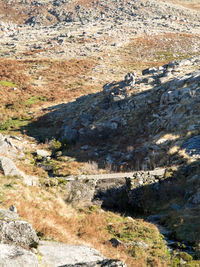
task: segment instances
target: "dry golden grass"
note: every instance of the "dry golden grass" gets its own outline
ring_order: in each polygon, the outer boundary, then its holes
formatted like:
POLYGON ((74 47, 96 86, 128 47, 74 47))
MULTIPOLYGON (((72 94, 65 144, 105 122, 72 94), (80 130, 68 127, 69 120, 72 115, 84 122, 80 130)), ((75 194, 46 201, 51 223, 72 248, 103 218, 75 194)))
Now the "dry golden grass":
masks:
POLYGON ((161 65, 166 64, 170 61, 177 59, 181 59, 190 56, 194 53, 189 50, 192 49, 192 44, 196 44, 199 43, 199 37, 191 34, 185 34, 165 33, 167 34, 149 35, 145 35, 138 37, 134 38, 127 46, 119 49, 119 53, 121 53, 121 61, 123 61, 118 64, 126 65, 140 72, 142 69, 154 66, 156 67, 161 65))

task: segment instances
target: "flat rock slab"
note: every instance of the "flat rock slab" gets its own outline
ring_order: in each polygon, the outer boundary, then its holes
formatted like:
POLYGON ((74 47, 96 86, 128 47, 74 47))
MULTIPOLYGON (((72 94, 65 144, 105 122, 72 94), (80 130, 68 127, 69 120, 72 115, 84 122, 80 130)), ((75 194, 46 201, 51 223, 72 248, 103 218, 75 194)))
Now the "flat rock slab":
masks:
POLYGON ((37 256, 31 252, 20 247, 12 245, 4 244, 0 244, 0 266, 3 267, 26 267, 30 266, 33 267, 37 267, 39 266, 37 256))
POLYGON ((38 248, 39 252, 41 256, 41 265, 44 266, 53 267, 64 266, 67 264, 74 264, 86 262, 92 262, 101 261, 105 259, 98 251, 92 248, 84 246, 66 245, 66 244, 51 242, 43 242, 45 241, 41 242, 38 248))

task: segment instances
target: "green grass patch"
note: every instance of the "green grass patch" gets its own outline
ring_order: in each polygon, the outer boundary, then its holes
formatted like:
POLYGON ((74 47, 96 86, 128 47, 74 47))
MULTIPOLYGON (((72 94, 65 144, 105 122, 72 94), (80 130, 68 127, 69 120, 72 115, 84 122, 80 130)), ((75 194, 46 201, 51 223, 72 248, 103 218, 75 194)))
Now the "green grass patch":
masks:
POLYGON ((0 124, 0 131, 5 131, 13 129, 18 129, 22 127, 27 125, 27 124, 31 122, 29 121, 33 118, 32 117, 22 118, 24 119, 18 117, 14 118, 11 118, 6 121, 5 121, 1 123, 0 124))
POLYGON ((39 102, 46 101, 46 97, 37 95, 35 96, 33 96, 29 98, 29 99, 25 101, 25 105, 28 106, 30 106, 39 102))
POLYGON ((9 87, 16 87, 18 86, 14 83, 9 81, 1 80, 0 82, 0 86, 9 87))

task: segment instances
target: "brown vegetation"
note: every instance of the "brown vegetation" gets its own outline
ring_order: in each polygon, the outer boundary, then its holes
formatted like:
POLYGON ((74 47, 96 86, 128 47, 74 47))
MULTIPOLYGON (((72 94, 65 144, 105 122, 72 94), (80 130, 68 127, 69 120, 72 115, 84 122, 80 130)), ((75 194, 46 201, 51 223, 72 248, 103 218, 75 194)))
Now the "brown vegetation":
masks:
POLYGON ((21 120, 29 118, 28 114, 31 108, 35 108, 39 105, 51 102, 66 102, 97 89, 89 85, 85 84, 85 78, 84 77, 91 69, 96 64, 94 60, 72 60, 68 61, 34 60, 28 60, 0 59, 0 82, 1 104, 0 110, 1 112, 1 123, 15 117, 21 120))
POLYGON ((195 48, 193 51, 193 46, 196 47, 200 42, 199 36, 183 33, 179 34, 175 33, 165 33, 167 34, 150 35, 146 35, 139 37, 134 38, 127 46, 120 49, 123 60, 122 66, 126 61, 126 65, 141 72, 142 69, 154 66, 160 66, 174 60, 177 60, 185 58, 189 56, 195 55, 195 48))

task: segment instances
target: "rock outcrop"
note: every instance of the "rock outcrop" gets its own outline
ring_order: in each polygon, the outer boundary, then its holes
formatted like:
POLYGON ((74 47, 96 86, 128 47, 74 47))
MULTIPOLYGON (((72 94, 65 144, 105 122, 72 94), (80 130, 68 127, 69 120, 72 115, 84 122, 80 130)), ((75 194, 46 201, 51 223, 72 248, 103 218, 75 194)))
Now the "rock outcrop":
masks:
POLYGON ((16 220, 12 221, 2 220, 1 218, 0 223, 0 243, 5 244, 13 244, 21 246, 26 248, 37 247, 39 240, 35 232, 30 224, 24 221, 20 221, 16 220))
POLYGON ((3 244, 8 244, 20 246, 26 248, 37 247, 39 240, 36 234, 31 225, 27 222, 23 221, 18 218, 18 214, 16 212, 8 210, 0 210, 0 243, 3 244))
POLYGON ((20 247, 13 245, 4 244, 0 244, 0 266, 3 267, 14 267, 12 266, 19 267, 26 267, 30 266, 35 267, 39 267, 38 259, 36 255, 33 253, 20 247))
POLYGON ((60 243, 54 242, 41 242, 38 248, 41 256, 42 262, 43 265, 52 266, 64 266, 68 264, 72 264, 71 265, 83 262, 89 262, 102 261, 104 258, 98 251, 89 247, 81 246, 72 246, 60 243))
MULTIPOLYGON (((178 146, 178 152, 185 148, 187 153, 190 149, 189 155, 195 159, 199 156, 195 154, 195 143, 197 145, 199 121, 198 122, 199 106, 199 87, 200 73, 198 69, 200 58, 198 56, 187 60, 178 61, 174 61, 159 68, 147 69, 143 72, 144 76, 136 78, 136 83, 134 87, 127 85, 126 81, 115 82, 105 85, 102 92, 80 97, 75 101, 67 104, 62 114, 64 118, 59 136, 61 140, 65 140, 68 142, 78 142, 80 146, 85 148, 84 153, 87 160, 96 160, 99 162, 116 166, 130 166, 135 169, 152 169, 156 166, 163 166, 168 162, 173 161, 178 163, 179 158, 171 157, 170 150, 173 146, 178 146), (189 143, 187 136, 189 130, 194 136, 189 143), (181 137, 175 138, 181 130, 181 137), (95 149, 92 148, 95 143, 95 149), (167 135, 167 139, 163 136, 167 135)), ((60 113, 53 112, 48 115, 53 119, 58 121, 60 113)))

